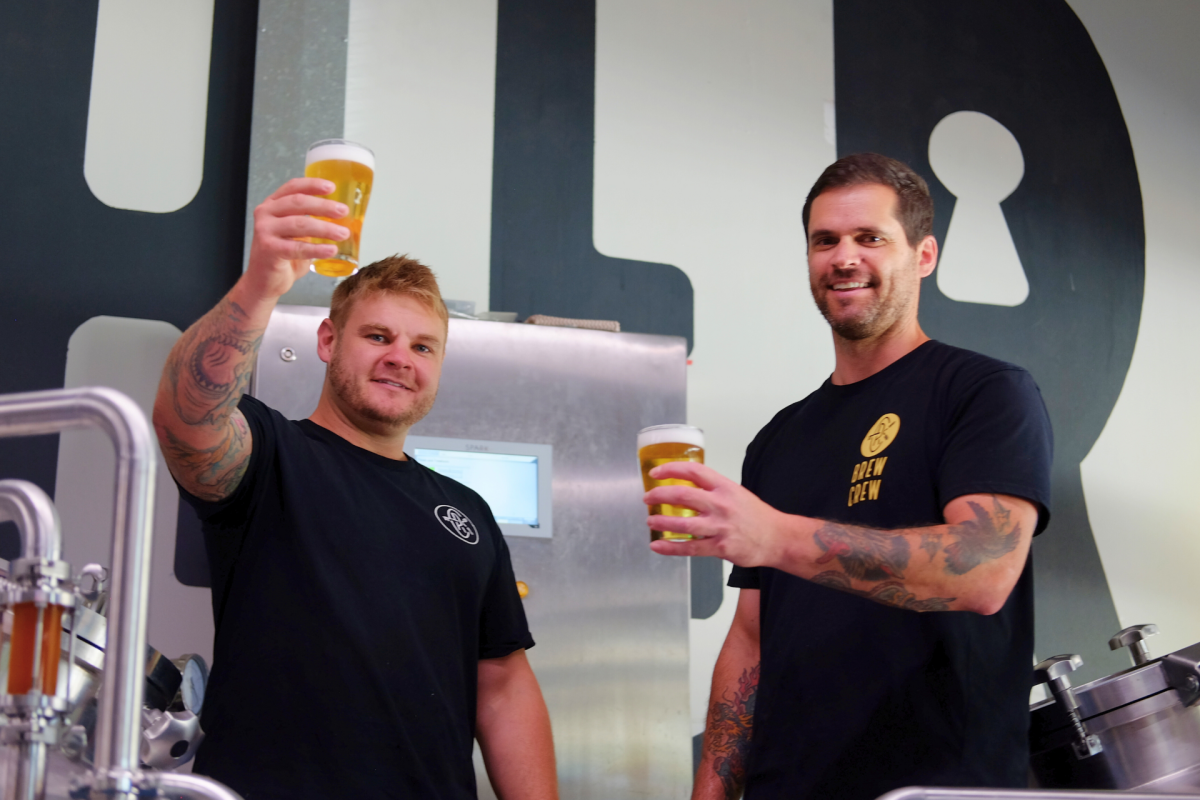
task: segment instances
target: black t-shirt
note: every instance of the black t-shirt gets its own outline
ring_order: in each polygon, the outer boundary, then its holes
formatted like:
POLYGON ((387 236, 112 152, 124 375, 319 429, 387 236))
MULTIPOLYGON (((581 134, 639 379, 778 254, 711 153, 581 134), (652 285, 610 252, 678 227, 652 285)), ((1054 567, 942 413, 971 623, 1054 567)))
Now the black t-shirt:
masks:
POLYGON ((201 719, 206 736, 196 759, 196 771, 219 779, 250 800, 313 798, 476 798, 472 760, 478 660, 499 657, 533 645, 516 587, 507 547, 487 505, 475 492, 412 461, 396 461, 359 448, 310 421, 291 421, 247 396, 239 404, 253 434, 253 450, 247 474, 231 498, 213 505, 182 493, 201 515, 211 569, 216 627, 213 668, 201 719))
MULTIPOLYGON (((1027 728, 1033 642, 1032 571, 1029 562, 1003 609, 990 617, 962 611, 916 613, 827 588, 774 569, 733 569, 730 586, 760 589, 762 663, 747 770, 747 800, 771 798, 869 799, 906 785, 1027 786, 1027 728)), ((938 342, 928 342, 880 372, 854 384, 839 386, 828 381, 809 397, 783 410, 760 432, 747 450, 742 483, 768 503, 784 512, 885 529, 943 524, 943 506, 958 496, 977 493, 1007 494, 1028 499, 1039 507, 1038 533, 1048 520, 1052 436, 1048 416, 1033 378, 1021 368, 938 342)), ((914 547, 912 561, 925 556, 914 547)))

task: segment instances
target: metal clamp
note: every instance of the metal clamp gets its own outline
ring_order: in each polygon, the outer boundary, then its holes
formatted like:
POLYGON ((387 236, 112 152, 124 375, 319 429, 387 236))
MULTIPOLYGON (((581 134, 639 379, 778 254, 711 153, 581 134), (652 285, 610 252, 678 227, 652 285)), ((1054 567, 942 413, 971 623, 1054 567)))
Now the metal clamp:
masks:
POLYGON ((1083 665, 1083 659, 1076 654, 1054 656, 1041 662, 1035 666, 1034 677, 1035 684, 1046 682, 1056 702, 1066 713, 1075 731, 1075 739, 1073 746, 1077 758, 1086 759, 1103 751, 1103 745, 1096 735, 1088 733, 1078 712, 1079 704, 1070 686, 1068 675, 1083 665))
POLYGON ((1200 702, 1200 642, 1165 656, 1161 661, 1169 685, 1178 692, 1181 702, 1186 706, 1192 706, 1200 702))
POLYGON ((1140 666, 1149 662, 1151 658, 1148 648, 1144 640, 1148 637, 1159 633, 1157 626, 1153 624, 1144 624, 1126 627, 1111 638, 1108 643, 1111 650, 1115 651, 1123 647, 1129 647, 1134 666, 1140 666))

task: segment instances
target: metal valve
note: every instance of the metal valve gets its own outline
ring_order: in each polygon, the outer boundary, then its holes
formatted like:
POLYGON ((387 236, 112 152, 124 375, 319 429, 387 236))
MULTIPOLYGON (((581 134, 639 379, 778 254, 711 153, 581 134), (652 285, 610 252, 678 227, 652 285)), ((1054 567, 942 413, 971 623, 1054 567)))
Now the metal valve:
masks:
POLYGON ((1066 713, 1071 722, 1075 732, 1074 750, 1078 759, 1091 757, 1103 751, 1103 745, 1097 736, 1088 733, 1078 712, 1079 705, 1070 686, 1068 675, 1083 665, 1083 659, 1076 654, 1054 656, 1041 662, 1035 666, 1034 677, 1035 684, 1046 682, 1056 702, 1066 713))
POLYGON ((1144 640, 1150 636, 1158 634, 1158 627, 1153 624, 1145 624, 1131 626, 1123 629, 1111 638, 1108 643, 1111 650, 1115 651, 1123 647, 1129 647, 1134 666, 1140 666, 1147 663, 1151 660, 1148 648, 1144 640))

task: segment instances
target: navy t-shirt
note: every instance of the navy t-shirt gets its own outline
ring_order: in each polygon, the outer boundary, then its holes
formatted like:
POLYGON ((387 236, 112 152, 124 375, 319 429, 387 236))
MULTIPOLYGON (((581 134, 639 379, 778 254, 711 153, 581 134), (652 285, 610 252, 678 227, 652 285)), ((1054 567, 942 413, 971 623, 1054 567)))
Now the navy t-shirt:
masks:
MULTIPOLYGON (((1003 609, 990 617, 962 611, 920 613, 880 604, 769 568, 733 569, 730 586, 760 589, 762 663, 747 769, 747 800, 770 798, 870 799, 905 785, 1020 787, 1027 784, 1027 728, 1033 642, 1032 570, 1029 562, 1003 609)), ((884 529, 942 524, 944 505, 962 494, 1009 494, 1030 500, 1039 508, 1036 534, 1048 521, 1052 434, 1040 392, 1025 369, 931 340, 868 379, 841 387, 828 381, 810 396, 780 412, 747 448, 743 485, 783 512, 884 529)), ((914 547, 912 560, 925 554, 914 547)))
POLYGON ((211 569, 216 627, 213 667, 201 719, 206 736, 196 759, 196 771, 224 782, 250 800, 345 797, 366 798, 476 798, 472 760, 478 660, 499 657, 533 645, 517 590, 507 547, 487 505, 475 492, 412 461, 396 461, 357 447, 310 421, 293 422, 248 395, 239 404, 253 435, 253 450, 246 476, 230 499, 210 504, 183 493, 201 515, 211 569))

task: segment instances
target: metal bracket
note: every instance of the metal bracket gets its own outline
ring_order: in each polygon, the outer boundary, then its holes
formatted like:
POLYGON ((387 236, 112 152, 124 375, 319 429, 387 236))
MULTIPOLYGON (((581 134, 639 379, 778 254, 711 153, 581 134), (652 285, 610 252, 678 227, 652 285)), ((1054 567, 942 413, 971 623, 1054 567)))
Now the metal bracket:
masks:
POLYGON ((1186 706, 1192 706, 1200 702, 1200 642, 1161 658, 1168 684, 1178 692, 1181 702, 1186 706))

